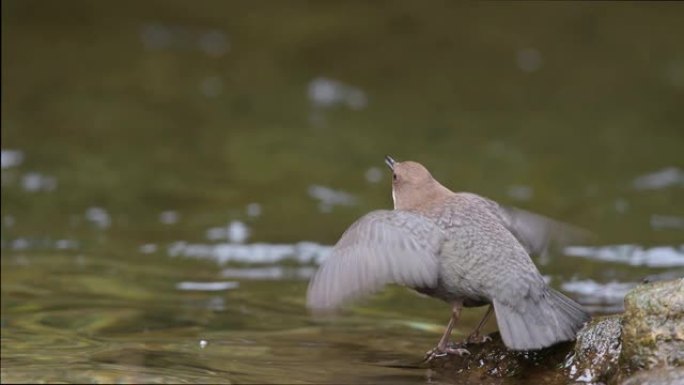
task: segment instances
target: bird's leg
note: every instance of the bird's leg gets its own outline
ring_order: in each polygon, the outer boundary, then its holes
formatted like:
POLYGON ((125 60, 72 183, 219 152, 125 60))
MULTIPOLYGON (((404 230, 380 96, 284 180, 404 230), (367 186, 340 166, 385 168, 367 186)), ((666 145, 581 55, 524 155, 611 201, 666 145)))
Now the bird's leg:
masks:
POLYGON ((448 344, 448 341, 450 337, 453 327, 455 323, 455 318, 453 314, 450 318, 446 328, 436 347, 438 351, 443 352, 444 352, 448 344))
POLYGON ((485 314, 473 332, 467 337, 466 342, 468 343, 477 344, 486 342, 491 341, 491 337, 485 335, 481 336, 480 333, 481 328, 485 325, 488 320, 493 312, 493 305, 490 304, 485 314))
POLYGON ((436 347, 426 353, 424 360, 425 362, 429 362, 435 358, 444 356, 448 354, 453 354, 461 356, 466 354, 470 354, 468 350, 451 346, 449 346, 449 339, 453 328, 460 315, 460 311, 462 307, 462 301, 452 303, 452 313, 444 333, 436 347))

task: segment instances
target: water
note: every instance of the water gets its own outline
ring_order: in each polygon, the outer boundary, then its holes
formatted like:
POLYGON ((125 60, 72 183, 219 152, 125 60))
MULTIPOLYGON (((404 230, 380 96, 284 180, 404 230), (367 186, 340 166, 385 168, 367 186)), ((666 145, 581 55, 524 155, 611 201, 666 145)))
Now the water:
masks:
MULTIPOLYGON (((312 318, 303 307, 307 281, 343 230, 355 219, 373 209, 391 207, 389 176, 383 165, 384 156, 422 161, 446 186, 479 194, 591 229, 594 239, 534 260, 551 285, 565 291, 596 313, 619 312, 625 291, 643 280, 681 276, 684 262, 684 129, 680 98, 684 83, 684 52, 674 37, 682 34, 682 7, 638 4, 562 7, 541 4, 512 6, 393 3, 392 8, 370 3, 245 2, 241 3, 163 1, 118 3, 6 1, 2 2, 2 259, 1 374, 3 382, 182 382, 249 383, 462 383, 468 380, 417 367, 423 353, 435 344, 449 315, 447 305, 394 286, 330 319, 312 318)), ((470 331, 485 309, 468 309, 454 334, 457 339, 470 331)), ((503 383, 533 383, 546 374, 540 371, 503 383)))

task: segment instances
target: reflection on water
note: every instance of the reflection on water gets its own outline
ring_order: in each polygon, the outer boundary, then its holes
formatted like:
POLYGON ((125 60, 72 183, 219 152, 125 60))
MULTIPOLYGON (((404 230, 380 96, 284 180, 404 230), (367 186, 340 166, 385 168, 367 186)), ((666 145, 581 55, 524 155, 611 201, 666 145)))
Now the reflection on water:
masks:
MULTIPOLYGON (((604 7, 557 10, 540 5, 511 8, 469 6, 439 9, 422 3, 399 3, 390 8, 371 2, 282 3, 278 2, 165 2, 162 8, 153 3, 2 1, 3 40, 1 273, 2 291, 0 376, 4 382, 376 383, 461 383, 467 380, 419 368, 416 363, 440 336, 449 311, 447 305, 393 286, 329 319, 311 318, 303 304, 308 280, 345 228, 366 211, 391 208, 390 176, 382 160, 386 154, 424 162, 445 185, 483 195, 587 228, 596 233, 592 244, 571 246, 546 256, 540 268, 546 280, 599 314, 620 311, 625 291, 642 280, 681 278, 684 264, 681 149, 684 143, 680 96, 684 78, 680 44, 670 37, 683 34, 680 14, 639 5, 608 13, 604 7)), ((462 338, 479 320, 485 309, 466 310, 453 335, 462 338)), ((482 383, 541 383, 546 373, 539 369, 523 378, 481 378, 482 383)))

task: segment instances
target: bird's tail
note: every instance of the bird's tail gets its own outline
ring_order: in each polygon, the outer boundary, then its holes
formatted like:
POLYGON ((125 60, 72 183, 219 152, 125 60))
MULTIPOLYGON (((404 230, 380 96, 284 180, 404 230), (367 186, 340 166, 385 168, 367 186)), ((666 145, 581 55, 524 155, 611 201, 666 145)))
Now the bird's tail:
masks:
POLYGON ((588 313, 577 303, 559 292, 549 288, 547 292, 542 296, 538 302, 528 301, 521 306, 512 306, 494 300, 494 304, 499 331, 506 346, 512 350, 535 350, 550 346, 563 341, 567 341, 575 339, 577 332, 590 317, 588 313))

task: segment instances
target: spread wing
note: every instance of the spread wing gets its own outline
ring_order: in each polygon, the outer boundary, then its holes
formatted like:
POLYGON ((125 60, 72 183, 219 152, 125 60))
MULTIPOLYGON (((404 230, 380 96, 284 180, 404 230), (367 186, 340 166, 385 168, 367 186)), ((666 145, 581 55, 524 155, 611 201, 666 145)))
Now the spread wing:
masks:
POLYGON ((490 206, 504 225, 516 238, 525 248, 528 253, 535 255, 544 255, 550 245, 563 246, 584 240, 590 237, 590 232, 575 226, 557 221, 547 217, 520 209, 501 205, 488 199, 490 206))
POLYGON ((380 290, 385 284, 395 283, 411 287, 434 287, 438 282, 438 252, 444 236, 442 231, 430 220, 420 215, 404 211, 377 210, 365 215, 348 228, 310 282, 307 295, 307 307, 316 310, 333 309, 352 299, 380 290))

